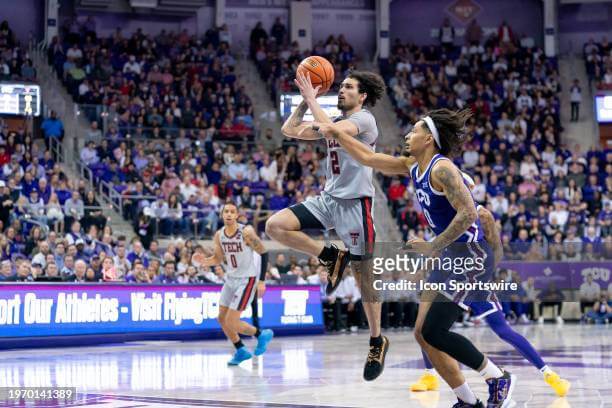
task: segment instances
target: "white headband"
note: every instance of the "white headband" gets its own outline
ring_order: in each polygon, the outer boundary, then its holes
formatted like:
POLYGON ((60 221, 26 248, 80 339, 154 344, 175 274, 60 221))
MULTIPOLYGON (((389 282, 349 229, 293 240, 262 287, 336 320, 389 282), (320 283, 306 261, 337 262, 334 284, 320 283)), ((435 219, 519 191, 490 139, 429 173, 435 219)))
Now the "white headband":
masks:
POLYGON ((438 147, 439 148, 441 148, 441 145, 438 131, 431 117, 427 116, 422 119, 427 123, 428 127, 429 128, 438 147))

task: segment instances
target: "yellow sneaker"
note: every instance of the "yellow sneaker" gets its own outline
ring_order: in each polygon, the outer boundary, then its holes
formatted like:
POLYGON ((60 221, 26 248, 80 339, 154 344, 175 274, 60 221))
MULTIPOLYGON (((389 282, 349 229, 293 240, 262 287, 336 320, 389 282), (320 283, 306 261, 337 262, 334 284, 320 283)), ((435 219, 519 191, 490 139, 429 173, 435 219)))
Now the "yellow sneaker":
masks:
POLYGON ((426 372, 420 377, 418 381, 410 386, 410 390, 414 392, 434 391, 438 390, 439 386, 439 381, 436 375, 426 372))
POLYGON ((554 372, 551 371, 544 374, 544 380, 556 393, 560 397, 566 396, 571 386, 570 382, 564 379, 560 378, 560 376, 554 372))

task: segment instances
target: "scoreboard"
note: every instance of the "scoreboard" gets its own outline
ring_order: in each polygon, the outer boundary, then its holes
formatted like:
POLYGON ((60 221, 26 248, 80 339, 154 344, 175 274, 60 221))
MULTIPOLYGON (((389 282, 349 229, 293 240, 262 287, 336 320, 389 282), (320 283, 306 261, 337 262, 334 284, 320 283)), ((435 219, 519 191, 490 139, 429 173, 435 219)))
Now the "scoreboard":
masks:
MULTIPOLYGON (((281 94, 279 104, 279 112, 282 119, 285 120, 296 110, 303 98, 300 94, 281 94)), ((317 101, 325 113, 332 118, 341 116, 341 111, 337 108, 338 96, 337 94, 329 94, 317 97, 317 101)), ((314 121, 314 117, 309 109, 305 114, 303 118, 304 121, 314 121)))
POLYGON ((0 83, 0 115, 13 115, 36 116, 40 116, 40 105, 41 99, 40 86, 31 84, 4 83, 0 83))

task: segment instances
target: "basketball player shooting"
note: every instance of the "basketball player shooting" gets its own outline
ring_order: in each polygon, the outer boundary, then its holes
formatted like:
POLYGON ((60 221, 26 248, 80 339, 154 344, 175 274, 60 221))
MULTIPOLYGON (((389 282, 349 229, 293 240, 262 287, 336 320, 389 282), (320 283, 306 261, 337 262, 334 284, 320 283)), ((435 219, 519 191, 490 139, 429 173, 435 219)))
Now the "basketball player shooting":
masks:
MULTIPOLYGON (((448 247, 455 243, 461 243, 472 253, 471 246, 485 243, 484 233, 479 221, 476 206, 460 171, 449 158, 462 150, 464 125, 470 116, 470 111, 456 112, 441 108, 431 112, 416 123, 411 131, 405 138, 405 157, 397 157, 368 151, 354 144, 349 136, 325 123, 316 123, 312 127, 326 137, 337 141, 361 163, 387 173, 405 174, 409 172, 413 181, 417 197, 430 227, 436 234, 436 238, 426 247, 423 240, 414 239, 408 242, 407 247, 437 253, 448 250, 458 252, 448 247)), ((415 329, 415 337, 436 369, 457 395, 458 401, 453 408, 484 407, 470 388, 455 361, 457 361, 479 372, 489 386, 488 408, 505 408, 512 404, 511 397, 516 381, 514 376, 498 367, 474 346, 467 338, 449 330, 470 302, 454 293, 446 294, 428 292, 423 294, 415 329)), ((466 257, 465 253, 453 255, 466 257)), ((431 276, 440 276, 434 272, 431 276)))
MULTIPOLYGON (((266 222, 266 233, 275 240, 291 248, 318 258, 328 271, 328 294, 332 293, 340 282, 349 260, 356 280, 361 288, 372 286, 362 281, 372 279, 372 257, 375 239, 374 222, 372 216, 372 199, 374 195, 373 170, 360 164, 353 158, 335 141, 326 140, 327 152, 326 184, 323 192, 318 196, 277 212, 266 222), (341 250, 332 244, 327 246, 322 242, 315 241, 302 231, 308 229, 330 230, 334 229, 349 251, 341 250)), ((298 71, 295 83, 304 99, 282 127, 282 132, 287 137, 304 140, 317 140, 324 137, 312 128, 312 122, 303 121, 304 115, 309 108, 317 122, 324 123, 358 141, 373 152, 378 135, 375 117, 364 107, 375 105, 385 91, 384 80, 378 75, 370 72, 352 71, 342 82, 339 90, 337 107, 343 114, 337 118, 329 118, 316 100, 321 87, 313 87, 309 76, 298 71)), ((373 296, 362 292, 364 308, 370 331, 370 348, 364 369, 363 378, 368 381, 374 380, 382 373, 389 340, 380 333, 381 302, 373 296)))
POLYGON ((221 210, 224 226, 214 235, 214 254, 210 257, 205 257, 200 254, 194 254, 193 259, 194 264, 205 267, 209 267, 225 263, 226 281, 222 287, 218 320, 227 338, 232 342, 236 349, 235 354, 227 365, 237 365, 246 360, 250 359, 252 355, 243 344, 239 334, 256 337, 258 341, 254 353, 257 357, 264 353, 274 334, 270 329, 260 330, 244 321, 240 320, 240 315, 252 301, 256 292, 261 297, 265 291, 265 274, 267 269, 268 259, 268 252, 252 227, 238 223, 238 207, 233 203, 226 203, 221 210), (256 270, 254 259, 254 253, 261 255, 260 271, 256 270))

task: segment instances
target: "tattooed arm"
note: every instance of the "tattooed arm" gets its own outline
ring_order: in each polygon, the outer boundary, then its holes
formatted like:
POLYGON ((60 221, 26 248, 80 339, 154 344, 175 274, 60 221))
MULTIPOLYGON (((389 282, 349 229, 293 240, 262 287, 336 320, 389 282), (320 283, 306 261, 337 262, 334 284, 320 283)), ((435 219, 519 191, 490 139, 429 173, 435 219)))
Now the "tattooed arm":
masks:
POLYGON ((243 234, 246 244, 250 247, 256 252, 261 255, 267 252, 267 250, 258 236, 253 227, 249 225, 244 228, 243 234))
POLYGON ((312 129, 312 122, 307 122, 303 121, 304 115, 308 109, 308 105, 303 100, 282 126, 281 131, 286 137, 305 140, 314 140, 321 139, 322 135, 312 129))
POLYGON ((495 263, 497 265, 501 260, 503 256, 503 248, 500 236, 500 232, 497 227, 493 216, 490 211, 483 207, 478 210, 478 215, 482 226, 484 230, 486 240, 493 250, 495 263))
POLYGON ((439 191, 443 192, 451 205, 456 210, 456 214, 447 228, 432 241, 432 249, 437 252, 454 242, 475 222, 478 216, 474 202, 469 190, 465 184, 459 170, 448 160, 441 160, 435 164, 431 174, 433 187, 439 191))

